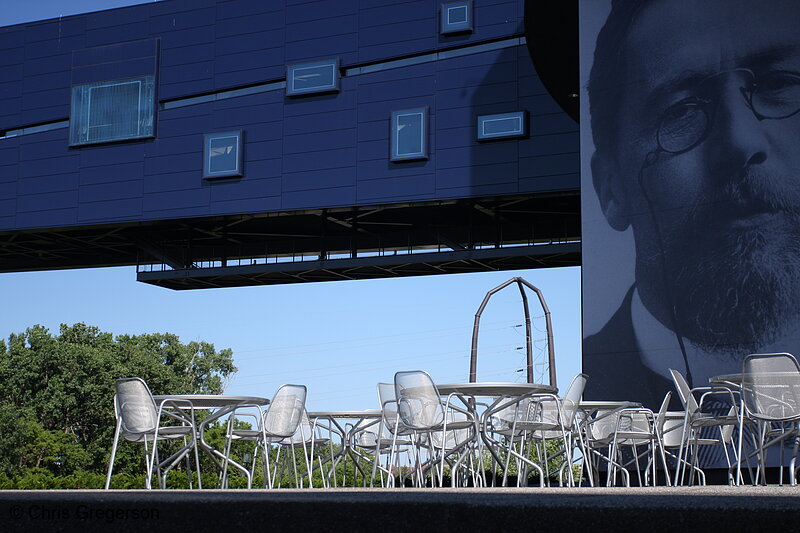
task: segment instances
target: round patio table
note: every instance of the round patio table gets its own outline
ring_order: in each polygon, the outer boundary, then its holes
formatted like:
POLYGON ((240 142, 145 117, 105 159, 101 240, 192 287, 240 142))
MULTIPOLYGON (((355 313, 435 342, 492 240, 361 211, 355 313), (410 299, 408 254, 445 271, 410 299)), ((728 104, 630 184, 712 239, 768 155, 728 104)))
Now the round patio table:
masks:
POLYGON ((222 465, 217 459, 227 462, 242 471, 246 473, 247 469, 209 444, 204 437, 205 430, 209 424, 228 414, 238 408, 247 406, 260 407, 268 405, 271 401, 266 398, 250 396, 198 394, 178 394, 176 395, 154 395, 153 398, 156 403, 167 402, 171 400, 189 401, 194 409, 200 409, 212 411, 210 416, 201 422, 198 428, 198 441, 201 448, 211 456, 218 468, 222 469, 222 465))

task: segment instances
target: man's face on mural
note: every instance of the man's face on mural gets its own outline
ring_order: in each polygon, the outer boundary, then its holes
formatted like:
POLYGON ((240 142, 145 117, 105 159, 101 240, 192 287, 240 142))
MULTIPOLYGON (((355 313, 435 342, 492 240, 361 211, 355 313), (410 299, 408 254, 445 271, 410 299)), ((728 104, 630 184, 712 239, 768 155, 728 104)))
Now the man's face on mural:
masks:
POLYGON ((800 295, 800 112, 800 10, 793 0, 771 2, 763 7, 746 0, 656 0, 643 7, 630 27, 623 53, 623 97, 618 100, 618 138, 612 150, 594 154, 593 175, 605 214, 616 229, 633 226, 637 257, 637 287, 646 306, 663 323, 672 328, 672 310, 681 334, 705 348, 723 354, 740 354, 771 342, 796 324, 800 295))

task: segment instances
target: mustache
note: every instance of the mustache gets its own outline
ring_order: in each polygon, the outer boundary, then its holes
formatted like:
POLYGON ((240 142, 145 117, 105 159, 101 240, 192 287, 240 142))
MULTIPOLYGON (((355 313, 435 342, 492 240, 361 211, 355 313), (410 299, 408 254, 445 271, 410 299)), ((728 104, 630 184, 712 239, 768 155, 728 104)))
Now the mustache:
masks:
POLYGON ((762 214, 784 215, 797 222, 800 231, 800 181, 799 177, 771 172, 765 169, 752 167, 728 179, 720 178, 718 187, 708 187, 695 197, 691 203, 684 208, 688 218, 701 233, 704 228, 713 228, 734 220, 762 214))

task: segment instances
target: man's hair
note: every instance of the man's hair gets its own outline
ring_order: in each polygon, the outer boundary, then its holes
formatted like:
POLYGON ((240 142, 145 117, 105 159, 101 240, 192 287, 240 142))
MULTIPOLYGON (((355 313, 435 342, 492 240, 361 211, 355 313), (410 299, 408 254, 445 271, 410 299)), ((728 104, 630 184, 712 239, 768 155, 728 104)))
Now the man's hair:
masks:
POLYGON ((597 38, 592 67, 588 87, 592 132, 596 151, 605 151, 613 149, 619 130, 619 112, 623 95, 619 85, 625 74, 624 69, 625 41, 634 19, 641 9, 653 0, 613 0, 611 11, 597 38))

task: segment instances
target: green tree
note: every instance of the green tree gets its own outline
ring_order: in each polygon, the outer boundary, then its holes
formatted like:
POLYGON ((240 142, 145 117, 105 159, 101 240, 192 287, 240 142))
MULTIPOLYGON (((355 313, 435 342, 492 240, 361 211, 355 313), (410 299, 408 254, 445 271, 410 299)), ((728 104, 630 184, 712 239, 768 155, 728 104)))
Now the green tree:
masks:
MULTIPOLYGON (((216 350, 212 343, 200 342, 181 343, 176 335, 165 333, 114 336, 93 326, 77 323, 70 326, 62 324, 58 335, 53 335, 44 327, 37 325, 9 336, 7 343, 0 341, 0 438, 0 475, 21 476, 34 470, 42 475, 67 476, 82 472, 102 473, 106 469, 113 437, 115 421, 113 402, 115 378, 136 376, 143 378, 154 393, 222 393, 225 379, 236 372, 230 349, 216 350)), ((142 475, 144 465, 141 445, 122 445, 119 450, 115 470, 133 476, 142 475)))

